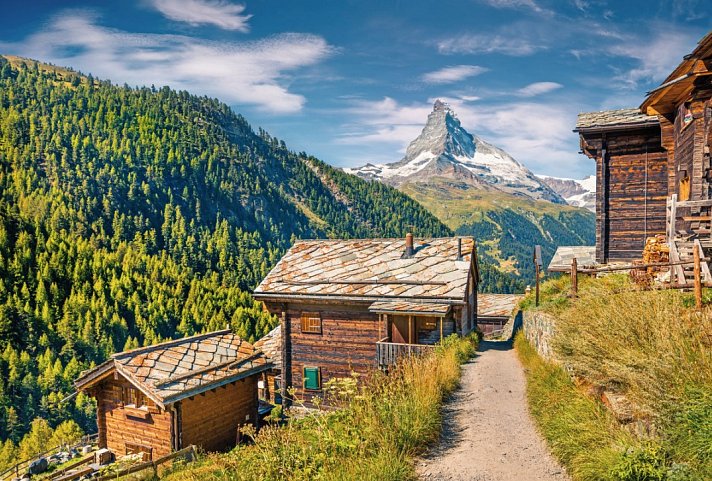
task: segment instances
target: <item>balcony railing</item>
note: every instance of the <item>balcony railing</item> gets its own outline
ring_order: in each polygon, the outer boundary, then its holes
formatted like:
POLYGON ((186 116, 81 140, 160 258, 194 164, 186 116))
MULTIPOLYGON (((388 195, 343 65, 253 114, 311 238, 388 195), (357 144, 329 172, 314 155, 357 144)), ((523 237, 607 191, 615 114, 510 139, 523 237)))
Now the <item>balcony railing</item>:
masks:
POLYGON ((420 344, 408 344, 387 342, 385 339, 376 343, 376 357, 379 367, 385 367, 395 365, 399 359, 408 356, 420 356, 432 352, 436 346, 432 345, 420 344))

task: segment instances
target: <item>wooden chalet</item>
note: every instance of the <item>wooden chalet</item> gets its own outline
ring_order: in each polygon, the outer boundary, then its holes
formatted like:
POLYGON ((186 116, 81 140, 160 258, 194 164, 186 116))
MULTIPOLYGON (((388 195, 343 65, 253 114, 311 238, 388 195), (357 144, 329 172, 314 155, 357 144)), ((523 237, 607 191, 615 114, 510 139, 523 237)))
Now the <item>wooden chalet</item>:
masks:
POLYGON ((255 290, 254 297, 264 301, 267 309, 280 317, 282 333, 282 393, 285 397, 287 386, 293 386, 300 397, 309 402, 313 395, 320 395, 324 383, 332 378, 349 376, 352 371, 360 373, 393 364, 400 355, 420 353, 429 350, 443 338, 451 333, 466 334, 476 326, 478 272, 474 239, 470 237, 421 239, 416 242, 410 234, 404 239, 318 240, 297 241, 255 290))
MULTIPOLYGON (((661 126, 661 144, 666 151, 668 164, 667 177, 667 188, 669 196, 666 217, 666 235, 670 249, 671 260, 690 260, 692 248, 701 248, 709 252, 712 247, 712 166, 710 160, 710 149, 712 145, 712 31, 698 43, 694 51, 684 57, 682 61, 657 88, 649 92, 641 107, 641 111, 658 119, 661 126)), ((678 265, 675 276, 681 282, 691 275, 678 265)), ((712 282, 708 265, 703 263, 703 277, 707 283, 712 282)))
MULTIPOLYGON (((712 247, 712 166, 710 162, 710 150, 712 143, 712 31, 702 39, 694 51, 686 56, 660 86, 648 93, 640 108, 580 114, 575 131, 579 133, 582 152, 597 161, 597 235, 596 258, 599 263, 640 258, 646 237, 664 233, 670 247, 671 261, 688 260, 695 244, 708 250, 712 247)), ((679 266, 674 269, 679 282, 686 273, 679 266)), ((705 275, 709 279, 709 269, 704 267, 705 275)))
POLYGON ((167 342, 112 355, 109 360, 90 370, 83 372, 75 382, 76 388, 89 394, 97 400, 98 443, 101 448, 108 448, 117 456, 142 452, 150 458, 157 458, 190 445, 197 445, 208 451, 224 450, 236 444, 239 427, 248 424, 256 425, 258 404, 258 380, 263 372, 273 367, 264 354, 228 330, 223 330, 167 342))
POLYGON ((477 324, 482 333, 486 335, 492 334, 498 331, 502 331, 507 323, 517 311, 519 302, 523 299, 524 295, 520 294, 491 294, 479 293, 477 303, 477 324))
POLYGON ((636 108, 579 114, 575 131, 579 133, 582 152, 596 161, 597 190, 596 195, 596 260, 600 263, 631 260, 640 258, 647 237, 665 232, 665 216, 667 193, 667 155, 660 143, 660 125, 657 117, 643 114, 636 108))

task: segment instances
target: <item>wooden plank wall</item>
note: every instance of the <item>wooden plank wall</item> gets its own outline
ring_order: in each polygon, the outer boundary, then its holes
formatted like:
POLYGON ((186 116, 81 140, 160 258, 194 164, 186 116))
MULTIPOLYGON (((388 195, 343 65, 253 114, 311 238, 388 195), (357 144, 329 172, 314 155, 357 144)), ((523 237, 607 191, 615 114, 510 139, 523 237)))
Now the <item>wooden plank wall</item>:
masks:
POLYGON ((383 326, 379 326, 378 315, 367 311, 368 303, 360 306, 339 304, 321 305, 290 303, 287 312, 291 335, 291 364, 292 384, 297 391, 297 397, 309 402, 313 395, 323 396, 323 392, 302 391, 302 367, 321 367, 322 385, 333 377, 349 377, 352 371, 364 374, 375 368, 376 342, 380 340, 379 335, 385 335, 383 326), (322 334, 301 333, 301 312, 320 312, 322 317, 322 334))
POLYGON ((133 386, 126 379, 118 374, 118 379, 108 378, 100 384, 97 390, 97 422, 100 427, 100 446, 105 446, 118 456, 125 455, 125 443, 134 443, 152 447, 154 459, 168 454, 172 451, 171 440, 172 413, 159 408, 148 398, 146 402, 150 413, 149 419, 145 420, 128 417, 121 401, 122 388, 133 386))
POLYGON ((254 375, 236 382, 181 401, 182 446, 197 445, 208 451, 223 451, 236 445, 238 427, 247 424, 255 424, 257 417, 257 382, 260 376, 254 375))
POLYGON ((605 134, 608 167, 605 173, 601 156, 604 139, 602 133, 590 134, 581 134, 589 152, 597 161, 597 198, 596 205, 597 225, 596 254, 598 262, 611 261, 625 261, 640 258, 646 237, 665 233, 665 210, 668 180, 667 154, 660 144, 660 130, 658 126, 627 131, 609 132, 605 134), (603 175, 607 175, 607 193, 600 188, 603 181, 603 175), (606 221, 607 239, 603 239, 603 225, 606 221), (603 250, 607 244, 607 252, 603 250))

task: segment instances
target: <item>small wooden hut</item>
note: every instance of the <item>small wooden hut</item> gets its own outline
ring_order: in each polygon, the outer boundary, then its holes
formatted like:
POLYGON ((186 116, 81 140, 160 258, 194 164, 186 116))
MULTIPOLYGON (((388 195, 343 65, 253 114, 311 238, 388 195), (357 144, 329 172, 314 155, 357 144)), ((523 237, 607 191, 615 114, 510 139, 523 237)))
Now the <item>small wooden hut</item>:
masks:
POLYGON ((142 452, 149 458, 160 457, 190 445, 197 445, 208 451, 222 450, 236 445, 239 427, 248 424, 256 425, 258 405, 258 380, 262 372, 271 369, 271 364, 263 353, 228 330, 223 330, 167 342, 112 355, 109 360, 90 370, 83 372, 75 382, 76 388, 89 394, 97 400, 97 421, 100 447, 109 449, 117 456, 142 452))
POLYGON ((643 114, 637 109, 622 109, 579 114, 575 131, 579 133, 582 152, 596 161, 596 177, 597 181, 596 202, 596 262, 603 263, 640 259, 647 237, 665 232, 665 214, 667 194, 667 154, 660 143, 660 125, 657 117, 643 114))
POLYGON ((409 235, 404 239, 310 240, 296 242, 256 289, 253 295, 264 302, 268 310, 280 317, 282 337, 282 394, 286 398, 286 389, 292 385, 299 396, 308 403, 314 395, 322 395, 323 384, 332 378, 349 376, 351 372, 366 373, 373 369, 390 365, 401 355, 425 352, 451 333, 466 334, 475 328, 477 315, 477 287, 479 278, 474 239, 470 237, 422 239, 416 241, 409 235))

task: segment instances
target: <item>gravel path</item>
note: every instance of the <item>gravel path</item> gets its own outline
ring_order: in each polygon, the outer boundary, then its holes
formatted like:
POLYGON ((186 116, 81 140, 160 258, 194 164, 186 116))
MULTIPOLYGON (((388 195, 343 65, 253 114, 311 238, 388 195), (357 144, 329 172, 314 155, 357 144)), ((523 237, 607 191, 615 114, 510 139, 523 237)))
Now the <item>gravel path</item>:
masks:
POLYGON ((522 367, 510 342, 481 342, 477 357, 463 366, 461 385, 444 407, 444 424, 442 436, 438 445, 417 462, 417 469, 422 480, 510 481, 514 480, 529 481, 551 480, 562 481, 569 479, 564 470, 549 453, 543 440, 536 430, 528 411, 525 390, 526 382, 522 367))

